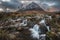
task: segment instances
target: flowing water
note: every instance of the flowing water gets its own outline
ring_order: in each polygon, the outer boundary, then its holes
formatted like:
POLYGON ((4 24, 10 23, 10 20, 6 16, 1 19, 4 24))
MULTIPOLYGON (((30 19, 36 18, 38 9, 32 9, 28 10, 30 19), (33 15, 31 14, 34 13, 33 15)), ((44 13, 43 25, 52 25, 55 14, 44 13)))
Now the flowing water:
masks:
POLYGON ((31 35, 34 39, 35 38, 39 39, 39 35, 40 37, 39 32, 39 25, 35 24, 34 27, 29 29, 31 31, 31 35))
MULTIPOLYGON (((41 27, 37 24, 36 23, 33 27, 33 28, 28 29, 31 31, 31 35, 32 37, 37 39, 38 40, 46 40, 46 34, 39 34, 42 32, 39 27, 41 27)), ((46 19, 44 19, 40 21, 40 24, 42 24, 46 27, 48 31, 50 31, 49 26, 46 25, 45 20, 46 19)))
POLYGON ((21 24, 21 26, 27 26, 27 19, 23 20, 23 22, 21 24))
POLYGON ((39 23, 44 25, 47 29, 49 32, 50 30, 49 26, 46 25, 46 20, 44 19, 39 22, 39 23))

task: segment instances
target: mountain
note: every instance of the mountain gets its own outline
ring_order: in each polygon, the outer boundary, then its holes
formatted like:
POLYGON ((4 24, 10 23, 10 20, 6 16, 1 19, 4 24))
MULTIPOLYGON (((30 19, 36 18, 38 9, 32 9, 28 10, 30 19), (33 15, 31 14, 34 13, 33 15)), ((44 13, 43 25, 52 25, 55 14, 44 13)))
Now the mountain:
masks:
POLYGON ((46 0, 47 1, 41 0, 38 1, 36 0, 37 1, 33 0, 29 1, 31 0, 22 0, 24 1, 20 0, 9 0, 11 1, 7 0, 0 0, 0 12, 2 10, 7 11, 8 10, 9 11, 14 10, 12 11, 17 10, 15 11, 22 10, 43 10, 47 12, 47 11, 51 12, 50 11, 54 12, 59 11, 60 13, 60 1, 58 0, 52 0, 54 1, 46 0), (54 10, 52 10, 53 8, 54 10), (52 8, 52 9, 51 10, 51 8, 52 8), (55 8, 56 9, 54 9, 54 8, 55 8))
POLYGON ((41 10, 42 11, 43 10, 37 3, 33 2, 31 3, 28 5, 27 5, 25 9, 28 10, 41 10))

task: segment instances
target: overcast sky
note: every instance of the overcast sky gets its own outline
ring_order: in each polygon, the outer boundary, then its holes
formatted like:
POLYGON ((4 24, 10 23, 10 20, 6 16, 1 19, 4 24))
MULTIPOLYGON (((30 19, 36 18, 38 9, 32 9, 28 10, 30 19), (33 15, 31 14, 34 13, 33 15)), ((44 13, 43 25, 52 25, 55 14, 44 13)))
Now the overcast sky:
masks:
MULTIPOLYGON (((54 9, 52 11, 60 11, 60 0, 0 0, 0 7, 2 5, 7 7, 10 8, 17 9, 20 5, 21 7, 21 3, 23 3, 25 5, 30 4, 28 3, 34 2, 40 5, 40 7, 46 11, 47 10, 51 11, 51 9, 54 9)), ((1 7, 0 9, 1 11, 1 7)))

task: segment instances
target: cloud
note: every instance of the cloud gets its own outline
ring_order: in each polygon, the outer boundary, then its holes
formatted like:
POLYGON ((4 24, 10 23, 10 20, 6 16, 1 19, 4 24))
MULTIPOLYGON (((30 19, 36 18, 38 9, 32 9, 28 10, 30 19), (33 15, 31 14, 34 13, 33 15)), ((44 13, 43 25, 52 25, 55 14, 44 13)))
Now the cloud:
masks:
POLYGON ((12 0, 1 0, 4 2, 10 2, 12 0))
POLYGON ((60 11, 60 0, 40 0, 41 2, 40 6, 42 6, 40 7, 46 11, 54 12, 59 11, 60 11))
POLYGON ((1 11, 2 9, 6 11, 10 10, 15 10, 20 9, 21 5, 19 1, 15 0, 0 0, 0 6, 1 10, 0 8, 1 11), (7 10, 7 9, 8 9, 9 10, 7 10))
POLYGON ((31 3, 31 2, 34 2, 37 3, 38 5, 40 5, 41 8, 46 11, 46 10, 49 10, 50 9, 51 10, 52 7, 53 9, 55 8, 57 10, 59 11, 60 10, 60 0, 0 0, 0 7, 1 5, 8 8, 15 9, 15 10, 21 8, 21 5, 23 4, 25 6, 31 3), (21 3, 23 3, 21 4, 21 3), (20 7, 18 8, 18 7, 20 7))
POLYGON ((3 11, 5 11, 1 8, 0 7, 0 12, 3 11))

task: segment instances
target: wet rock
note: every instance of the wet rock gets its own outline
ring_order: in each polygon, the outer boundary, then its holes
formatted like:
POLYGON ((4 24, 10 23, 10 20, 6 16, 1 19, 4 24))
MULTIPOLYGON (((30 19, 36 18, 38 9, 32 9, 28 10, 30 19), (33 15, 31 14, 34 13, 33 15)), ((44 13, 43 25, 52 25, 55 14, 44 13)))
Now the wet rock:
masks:
POLYGON ((58 32, 58 35, 60 35, 60 32, 58 32))
POLYGON ((11 39, 15 39, 16 37, 17 36, 13 34, 9 34, 9 38, 11 39))
POLYGON ((18 31, 22 31, 25 30, 21 27, 18 27, 17 29, 18 31))
POLYGON ((20 34, 20 32, 15 32, 15 36, 16 35, 20 34))

